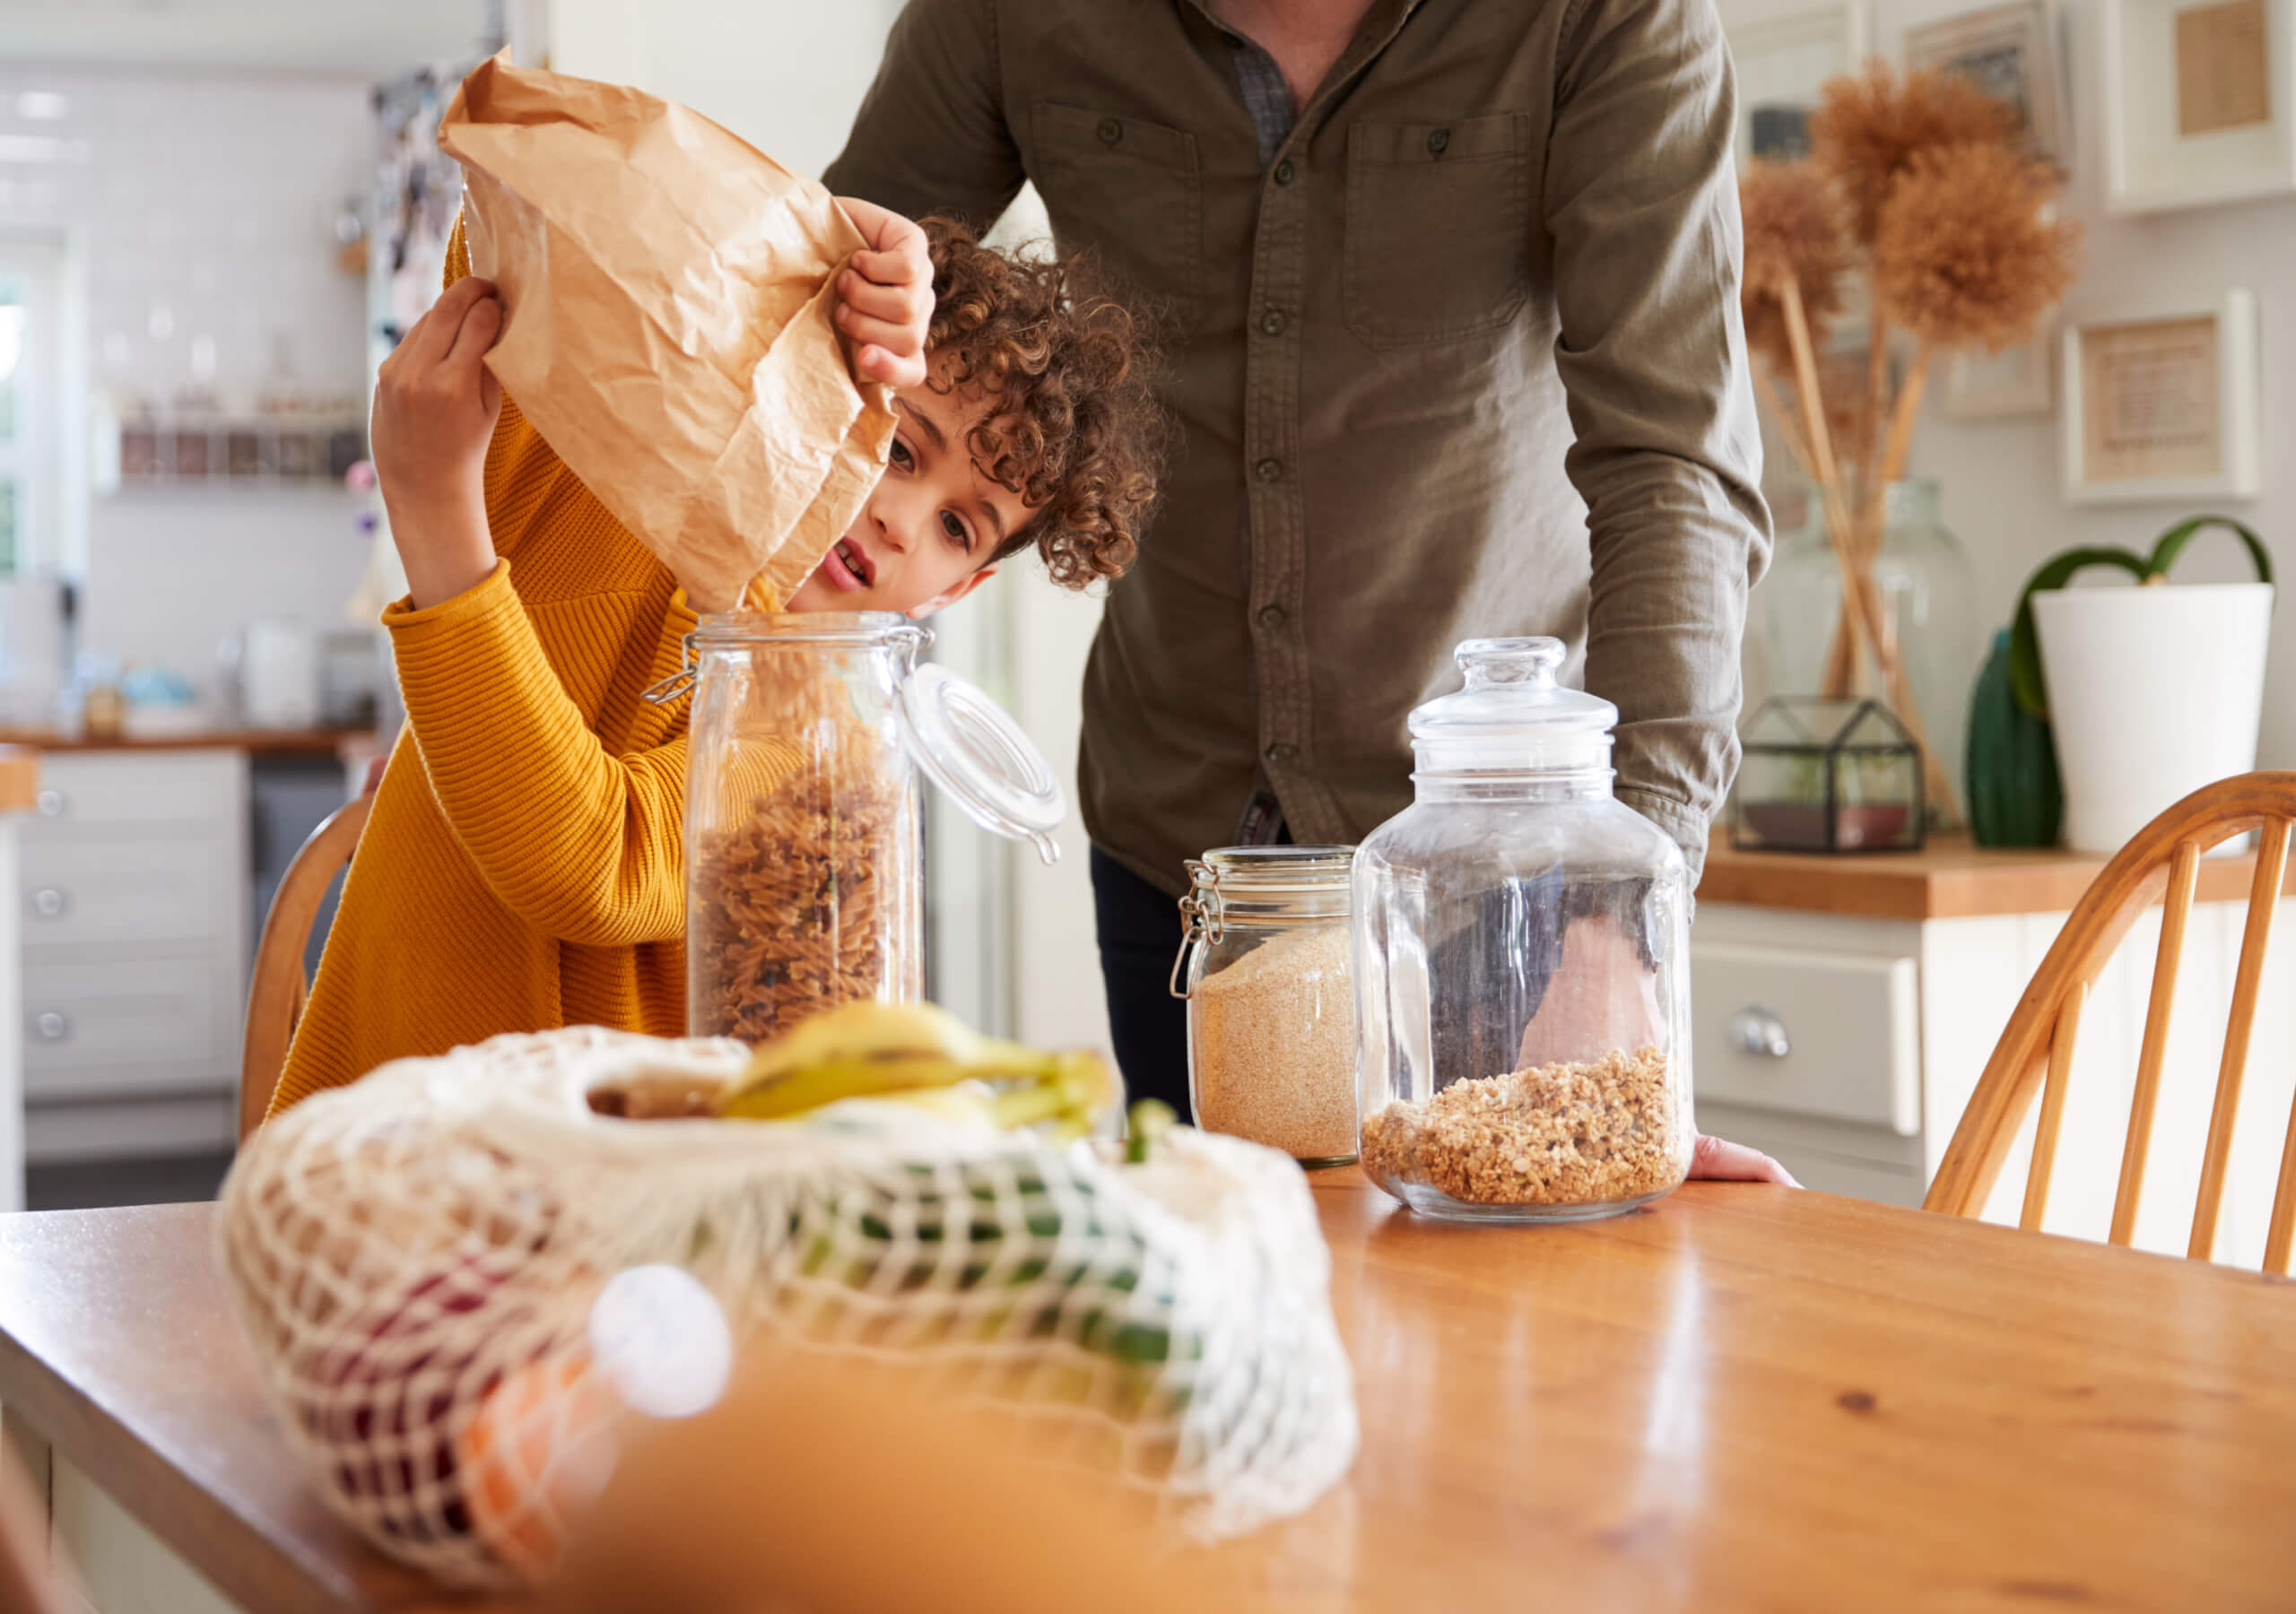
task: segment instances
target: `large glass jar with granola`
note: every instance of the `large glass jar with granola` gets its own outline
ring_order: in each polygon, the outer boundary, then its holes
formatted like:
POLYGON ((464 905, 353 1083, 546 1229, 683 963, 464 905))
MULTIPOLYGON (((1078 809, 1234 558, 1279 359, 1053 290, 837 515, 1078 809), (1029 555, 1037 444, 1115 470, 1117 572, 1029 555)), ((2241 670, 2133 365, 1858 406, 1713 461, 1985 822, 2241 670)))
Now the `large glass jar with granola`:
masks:
POLYGON ((1413 712, 1415 803, 1361 842, 1354 864, 1354 941, 1361 1165, 1373 1182, 1422 1214, 1465 1220, 1566 1219, 1615 1214, 1667 1194, 1685 1178, 1694 1143, 1689 1062, 1685 864, 1674 840, 1613 796, 1609 760, 1616 708, 1557 681, 1566 654, 1561 640, 1538 638, 1467 641, 1457 651, 1465 686, 1413 712))
POLYGON ((918 664, 932 634, 896 613, 738 613, 706 617, 690 640, 687 672, 655 692, 661 699, 693 689, 686 803, 688 1034, 765 1042, 813 1014, 852 999, 916 1000, 925 986, 922 774, 986 828, 1035 842, 1048 863, 1065 800, 1046 761, 1023 732, 983 692, 939 666, 918 664))

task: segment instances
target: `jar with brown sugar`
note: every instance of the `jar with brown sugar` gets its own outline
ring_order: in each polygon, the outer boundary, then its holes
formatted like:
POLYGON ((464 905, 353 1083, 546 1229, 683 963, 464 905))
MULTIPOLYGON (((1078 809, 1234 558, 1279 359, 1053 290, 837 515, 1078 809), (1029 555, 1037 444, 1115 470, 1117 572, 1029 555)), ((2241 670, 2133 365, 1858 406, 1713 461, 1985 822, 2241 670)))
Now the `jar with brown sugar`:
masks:
POLYGON ((1182 904, 1185 935, 1171 988, 1187 1000, 1190 1096, 1196 1125, 1280 1149, 1309 1167, 1345 1164, 1356 1157, 1357 1121, 1350 892, 1351 846, 1280 846, 1220 847, 1188 863, 1193 887, 1182 904))

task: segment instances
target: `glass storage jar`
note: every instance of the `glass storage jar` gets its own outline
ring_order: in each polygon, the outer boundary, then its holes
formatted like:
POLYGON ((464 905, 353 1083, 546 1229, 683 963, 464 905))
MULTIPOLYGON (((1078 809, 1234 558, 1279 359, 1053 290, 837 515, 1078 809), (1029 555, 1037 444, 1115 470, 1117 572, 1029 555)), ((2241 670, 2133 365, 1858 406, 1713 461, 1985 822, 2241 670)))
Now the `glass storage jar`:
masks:
POLYGON ((1338 1165, 1355 1159, 1358 1136, 1350 918, 1351 847, 1275 846, 1216 848, 1188 863, 1192 891, 1180 903, 1186 931, 1172 977, 1172 991, 1188 1002, 1189 1092, 1196 1124, 1283 1150, 1309 1167, 1338 1165))
POLYGON ((1422 1214, 1467 1219, 1524 1220, 1587 1218, 1620 1212, 1667 1193, 1685 1177, 1694 1142, 1689 1059, 1684 860, 1672 839, 1613 796, 1609 759, 1616 708, 1556 682, 1565 647, 1552 638, 1470 640, 1457 648, 1465 688, 1417 707, 1409 719, 1416 762, 1414 803, 1361 843, 1353 871, 1361 1163, 1371 1180, 1422 1214))
POLYGON ((852 999, 912 1000, 922 994, 924 882, 919 770, 987 828, 1035 843, 1048 863, 1058 853, 1050 833, 1065 812, 1065 796, 1039 751, 988 696, 940 667, 916 664, 932 634, 895 613, 735 614, 707 616, 688 642, 688 669, 651 695, 666 700, 693 688, 686 803, 688 1034, 764 1042, 813 1013, 852 999))

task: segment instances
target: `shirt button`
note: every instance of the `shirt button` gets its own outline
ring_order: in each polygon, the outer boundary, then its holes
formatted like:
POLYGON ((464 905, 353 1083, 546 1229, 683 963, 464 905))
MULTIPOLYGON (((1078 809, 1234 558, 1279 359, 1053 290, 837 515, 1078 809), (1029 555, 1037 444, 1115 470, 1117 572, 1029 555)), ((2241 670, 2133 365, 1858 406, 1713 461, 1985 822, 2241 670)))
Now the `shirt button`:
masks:
POLYGON ((1270 457, 1258 460, 1254 468, 1254 473, 1259 482, 1270 483, 1279 480, 1283 473, 1283 464, 1279 459, 1270 457))
POLYGON ((1271 629, 1280 627, 1285 620, 1286 613, 1281 604, 1268 603, 1260 608, 1257 614, 1259 625, 1271 629))
POLYGON ((1112 117, 1102 119, 1098 126, 1098 136, 1106 143, 1112 145, 1119 141, 1123 132, 1123 126, 1119 119, 1112 117))
POLYGON ((1260 328, 1264 334, 1272 337, 1281 334, 1285 325, 1285 317, 1280 309, 1269 308, 1263 313, 1260 321, 1260 328))
POLYGON ((1283 764, 1292 759, 1296 754, 1296 747, 1287 742, 1278 742, 1269 745, 1265 751, 1265 757, 1271 763, 1283 764))
POLYGON ((1280 187, 1287 187, 1292 182, 1294 176, 1293 165, 1288 158, 1279 161, 1274 170, 1273 176, 1275 183, 1280 187))
MULTIPOLYGON (((1431 154, 1439 156, 1447 148, 1448 141, 1448 129, 1438 128, 1430 132, 1426 140, 1426 148, 1431 154)), ((1109 126, 1103 125, 1103 138, 1114 138, 1106 134, 1109 126)))

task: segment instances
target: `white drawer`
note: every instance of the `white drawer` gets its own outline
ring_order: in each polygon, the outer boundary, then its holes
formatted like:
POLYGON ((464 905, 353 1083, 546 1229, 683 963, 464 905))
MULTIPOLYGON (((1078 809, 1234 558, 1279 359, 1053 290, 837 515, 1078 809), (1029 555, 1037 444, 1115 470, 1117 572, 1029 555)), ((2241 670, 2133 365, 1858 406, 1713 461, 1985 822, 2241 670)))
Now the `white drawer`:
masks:
POLYGON ((49 753, 43 756, 36 811, 24 823, 28 847, 71 829, 127 827, 170 830, 207 825, 239 827, 245 819, 248 762, 245 753, 233 750, 119 753, 49 753))
POLYGON ((1913 1136, 1921 1125, 1917 968, 1913 959, 1863 956, 1726 941, 1692 941, 1693 1062, 1697 1098, 1883 1126, 1902 1136, 1913 1136), (1744 1034, 1750 1022, 1782 1030, 1782 1046, 1755 1052, 1744 1034))
POLYGON ((215 1088, 231 1083, 236 1060, 230 1044, 235 1027, 230 972, 209 957, 189 955, 141 959, 129 962, 27 962, 23 980, 24 1089, 30 1098, 94 1098, 119 1093, 215 1088))
POLYGON ((48 948, 75 944, 214 941, 221 946, 238 933, 236 905, 244 900, 241 864, 231 846, 212 836, 163 838, 77 836, 23 846, 21 866, 22 932, 27 953, 37 957, 48 948))
POLYGON ((237 1098, 235 1092, 94 1103, 35 1103, 26 1107, 25 1146, 28 1162, 38 1165, 166 1157, 230 1150, 236 1142, 237 1098))

